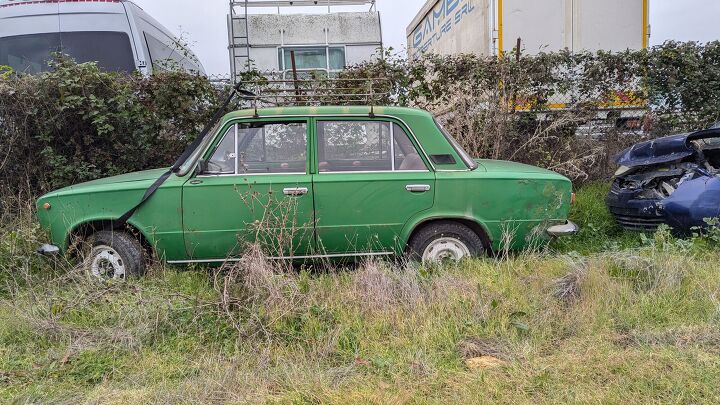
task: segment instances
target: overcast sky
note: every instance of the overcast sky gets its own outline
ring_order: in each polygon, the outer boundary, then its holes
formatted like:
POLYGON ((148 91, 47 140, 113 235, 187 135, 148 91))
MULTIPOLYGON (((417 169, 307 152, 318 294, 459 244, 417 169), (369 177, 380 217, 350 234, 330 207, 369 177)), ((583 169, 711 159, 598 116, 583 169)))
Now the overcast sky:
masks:
MULTIPOLYGON (((229 64, 226 16, 228 11, 228 0, 133 0, 140 6, 172 31, 188 40, 209 74, 229 74, 229 64)), ((720 0, 650 0, 650 20, 652 27, 651 44, 658 44, 670 39, 686 41, 692 40, 705 42, 720 39, 720 29, 717 25, 717 20, 720 13, 720 0)), ((405 49, 406 45, 405 30, 426 0, 377 0, 377 5, 382 17, 384 41, 386 46, 391 46, 397 49, 405 49)))

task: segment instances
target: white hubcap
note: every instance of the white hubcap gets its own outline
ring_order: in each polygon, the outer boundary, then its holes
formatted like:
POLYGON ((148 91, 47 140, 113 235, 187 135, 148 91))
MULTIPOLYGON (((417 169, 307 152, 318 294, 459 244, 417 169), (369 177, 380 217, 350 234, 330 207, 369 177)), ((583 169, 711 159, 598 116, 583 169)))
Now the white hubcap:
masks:
POLYGON ((89 261, 88 270, 94 277, 102 279, 124 279, 126 274, 126 269, 124 261, 116 251, 108 246, 100 245, 93 248, 88 260, 89 261))
POLYGON ((435 240, 427 246, 422 256, 423 261, 430 262, 438 262, 448 260, 457 261, 470 256, 470 250, 465 244, 456 238, 448 237, 443 237, 435 240))

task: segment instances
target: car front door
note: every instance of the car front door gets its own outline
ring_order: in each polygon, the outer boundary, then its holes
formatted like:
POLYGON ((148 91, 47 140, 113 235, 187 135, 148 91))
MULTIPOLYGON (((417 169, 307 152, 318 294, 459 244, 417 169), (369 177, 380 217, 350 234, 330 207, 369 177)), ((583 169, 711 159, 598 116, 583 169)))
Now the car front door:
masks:
POLYGON ((324 118, 316 120, 317 172, 313 177, 316 211, 316 230, 318 250, 327 254, 378 254, 395 252, 400 242, 398 238, 406 222, 419 213, 432 207, 434 200, 435 176, 407 129, 399 122, 383 118, 339 119, 324 118))
POLYGON ((183 189, 183 215, 186 250, 190 259, 201 261, 220 260, 241 256, 248 243, 259 243, 270 257, 306 256, 314 245, 314 219, 312 177, 309 173, 309 122, 305 120, 257 120, 229 124, 222 130, 223 134, 204 156, 199 173, 188 180, 183 189))

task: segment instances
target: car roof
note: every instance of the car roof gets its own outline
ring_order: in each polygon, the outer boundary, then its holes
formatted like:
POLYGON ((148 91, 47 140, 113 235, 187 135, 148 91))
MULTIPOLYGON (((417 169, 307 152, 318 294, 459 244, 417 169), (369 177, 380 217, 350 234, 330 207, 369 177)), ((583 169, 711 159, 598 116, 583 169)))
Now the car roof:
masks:
POLYGON ((431 114, 425 110, 405 107, 385 106, 304 106, 302 107, 281 107, 250 109, 245 109, 236 111, 229 113, 225 116, 225 120, 244 118, 278 116, 297 117, 329 115, 348 115, 357 116, 374 114, 380 116, 390 116, 405 117, 409 116, 431 118, 431 114))

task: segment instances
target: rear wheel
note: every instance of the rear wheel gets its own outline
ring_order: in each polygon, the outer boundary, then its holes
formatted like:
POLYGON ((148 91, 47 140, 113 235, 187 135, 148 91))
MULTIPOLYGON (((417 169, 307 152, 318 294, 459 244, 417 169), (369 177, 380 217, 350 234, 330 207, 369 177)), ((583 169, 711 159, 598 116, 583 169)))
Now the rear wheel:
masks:
POLYGON ((457 222, 449 221, 440 221, 442 222, 433 223, 423 228, 412 237, 409 243, 408 249, 411 259, 426 262, 458 261, 470 257, 478 257, 484 254, 485 250, 482 239, 471 229, 464 225, 457 222))
POLYGON ((92 235, 89 241, 89 251, 84 262, 84 268, 88 274, 98 279, 107 280, 122 280, 133 277, 139 277, 145 273, 145 262, 144 251, 139 241, 132 235, 123 231, 101 231, 92 235))

